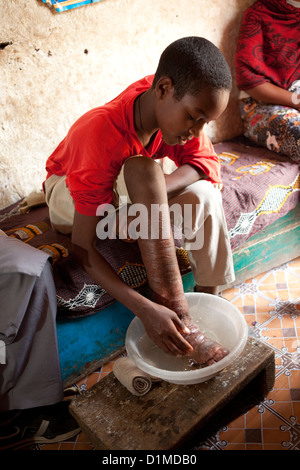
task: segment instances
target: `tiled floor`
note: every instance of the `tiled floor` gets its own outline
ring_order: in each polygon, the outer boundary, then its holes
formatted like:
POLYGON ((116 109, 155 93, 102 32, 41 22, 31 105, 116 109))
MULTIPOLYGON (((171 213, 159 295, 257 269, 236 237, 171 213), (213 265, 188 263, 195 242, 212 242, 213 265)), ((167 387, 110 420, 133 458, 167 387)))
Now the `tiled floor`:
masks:
MULTIPOLYGON (((193 450, 300 450, 300 257, 290 263, 283 265, 224 292, 223 296, 232 303, 237 306, 244 315, 250 329, 250 334, 254 335, 273 349, 275 353, 276 363, 276 376, 275 385, 264 401, 233 421, 228 425, 194 446, 193 450)), ((70 442, 64 442, 50 446, 40 446, 41 450, 93 450, 83 433, 70 442)), ((86 390, 112 370, 113 362, 88 376, 78 384, 82 390, 86 390)))

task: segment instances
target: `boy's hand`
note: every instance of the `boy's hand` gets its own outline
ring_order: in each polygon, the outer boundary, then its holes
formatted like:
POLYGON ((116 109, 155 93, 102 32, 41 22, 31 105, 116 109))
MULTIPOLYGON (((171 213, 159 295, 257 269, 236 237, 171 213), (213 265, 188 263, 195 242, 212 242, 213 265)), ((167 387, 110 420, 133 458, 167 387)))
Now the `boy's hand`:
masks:
POLYGON ((190 332, 175 312, 164 306, 152 302, 151 311, 145 312, 146 314, 140 317, 148 335, 155 343, 159 347, 165 352, 174 355, 184 355, 192 352, 193 350, 192 346, 186 341, 182 335, 190 332))

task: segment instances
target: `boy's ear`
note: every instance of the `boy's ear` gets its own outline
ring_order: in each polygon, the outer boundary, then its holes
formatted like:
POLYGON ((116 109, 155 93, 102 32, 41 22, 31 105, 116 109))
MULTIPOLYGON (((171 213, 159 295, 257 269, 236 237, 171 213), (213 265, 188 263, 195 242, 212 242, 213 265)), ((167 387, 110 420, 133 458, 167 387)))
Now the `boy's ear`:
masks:
POLYGON ((171 78, 169 77, 161 77, 157 82, 155 88, 156 93, 158 98, 161 99, 163 99, 168 93, 173 91, 174 89, 173 82, 171 78))

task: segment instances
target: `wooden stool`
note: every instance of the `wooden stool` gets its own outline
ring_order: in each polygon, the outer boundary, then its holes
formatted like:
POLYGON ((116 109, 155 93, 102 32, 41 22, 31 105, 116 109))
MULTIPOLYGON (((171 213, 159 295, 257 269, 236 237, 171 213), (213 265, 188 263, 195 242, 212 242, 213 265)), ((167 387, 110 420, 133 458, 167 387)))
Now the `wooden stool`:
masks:
MULTIPOLYGON (((154 383, 152 389, 145 395, 139 398, 133 395, 110 373, 82 395, 72 401, 70 411, 87 437, 96 449, 107 450, 169 450, 182 447, 195 433, 202 429, 251 382, 255 380, 255 390, 261 399, 272 389, 275 379, 275 357, 272 349, 255 339, 249 337, 243 352, 231 365, 209 381, 194 385, 176 385, 165 382, 154 383)), ((241 409, 239 414, 244 413, 241 409)))

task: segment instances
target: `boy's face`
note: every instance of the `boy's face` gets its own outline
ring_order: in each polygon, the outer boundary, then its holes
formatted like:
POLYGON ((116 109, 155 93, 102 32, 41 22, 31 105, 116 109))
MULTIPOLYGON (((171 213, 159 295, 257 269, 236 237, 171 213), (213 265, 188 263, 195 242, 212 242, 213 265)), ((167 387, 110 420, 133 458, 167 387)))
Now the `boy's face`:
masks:
POLYGON ((202 90, 195 96, 188 94, 184 95, 182 99, 178 100, 174 98, 174 88, 167 78, 164 84, 162 79, 158 93, 158 98, 156 110, 156 117, 158 125, 162 133, 164 141, 169 145, 184 145, 187 141, 194 137, 199 137, 205 124, 216 119, 223 113, 227 106, 230 93, 226 90, 218 90, 208 87, 202 90))

